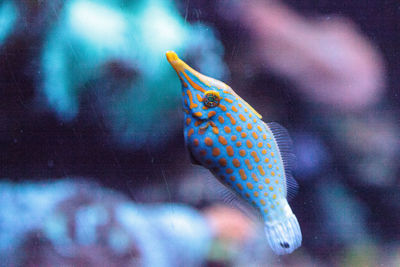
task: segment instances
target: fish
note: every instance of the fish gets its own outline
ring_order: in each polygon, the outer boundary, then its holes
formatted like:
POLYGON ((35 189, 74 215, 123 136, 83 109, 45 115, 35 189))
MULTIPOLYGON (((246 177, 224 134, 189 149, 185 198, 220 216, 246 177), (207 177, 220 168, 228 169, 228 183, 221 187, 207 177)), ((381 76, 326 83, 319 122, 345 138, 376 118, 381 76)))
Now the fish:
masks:
POLYGON ((182 85, 182 100, 184 116, 184 133, 185 145, 189 153, 191 162, 209 169, 213 175, 239 198, 255 208, 263 221, 266 237, 271 248, 276 254, 281 255, 292 253, 296 249, 301 246, 302 235, 298 221, 287 201, 296 194, 298 186, 292 175, 292 170, 295 163, 295 156, 292 149, 292 141, 286 129, 276 122, 266 123, 262 121, 262 117, 257 111, 238 95, 234 92, 232 88, 223 82, 204 75, 193 69, 182 60, 172 51, 167 51, 166 56, 168 61, 177 73, 182 85))

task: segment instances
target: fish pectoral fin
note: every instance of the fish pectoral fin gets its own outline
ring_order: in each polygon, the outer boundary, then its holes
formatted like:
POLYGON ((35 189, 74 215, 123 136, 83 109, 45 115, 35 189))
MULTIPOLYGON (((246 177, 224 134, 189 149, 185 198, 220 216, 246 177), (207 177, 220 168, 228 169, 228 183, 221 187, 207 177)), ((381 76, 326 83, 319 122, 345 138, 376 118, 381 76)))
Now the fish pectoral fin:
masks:
POLYGON ((194 165, 201 165, 199 166, 203 165, 195 158, 190 149, 189 150, 189 154, 191 163, 194 165))

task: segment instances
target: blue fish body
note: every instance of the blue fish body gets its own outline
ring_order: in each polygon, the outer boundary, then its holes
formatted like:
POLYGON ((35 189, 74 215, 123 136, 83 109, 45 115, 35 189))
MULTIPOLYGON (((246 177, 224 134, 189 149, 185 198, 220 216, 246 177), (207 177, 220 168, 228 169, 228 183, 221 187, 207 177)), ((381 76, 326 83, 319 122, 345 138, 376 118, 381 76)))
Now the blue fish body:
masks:
POLYGON ((261 116, 246 102, 241 98, 227 85, 222 82, 203 75, 192 69, 173 52, 167 52, 167 59, 177 72, 182 84, 182 99, 185 113, 184 130, 185 143, 190 153, 192 162, 206 167, 215 175, 217 179, 257 209, 263 217, 267 239, 273 251, 278 254, 289 254, 301 245, 302 236, 298 222, 288 203, 287 198, 295 189, 296 185, 291 175, 291 168, 294 158, 290 150, 291 146, 291 141, 285 129, 277 123, 264 123, 261 116))

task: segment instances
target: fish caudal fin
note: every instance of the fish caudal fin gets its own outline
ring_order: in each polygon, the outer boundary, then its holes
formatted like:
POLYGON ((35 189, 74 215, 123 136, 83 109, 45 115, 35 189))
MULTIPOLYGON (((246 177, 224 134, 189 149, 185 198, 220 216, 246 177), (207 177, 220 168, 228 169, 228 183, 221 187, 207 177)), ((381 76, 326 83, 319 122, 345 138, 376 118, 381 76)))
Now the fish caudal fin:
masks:
POLYGON ((269 242, 270 246, 275 253, 279 255, 288 254, 292 252, 300 246, 302 241, 302 236, 299 224, 297 218, 292 212, 288 217, 281 221, 269 223, 270 222, 265 222, 265 230, 268 242, 269 242))

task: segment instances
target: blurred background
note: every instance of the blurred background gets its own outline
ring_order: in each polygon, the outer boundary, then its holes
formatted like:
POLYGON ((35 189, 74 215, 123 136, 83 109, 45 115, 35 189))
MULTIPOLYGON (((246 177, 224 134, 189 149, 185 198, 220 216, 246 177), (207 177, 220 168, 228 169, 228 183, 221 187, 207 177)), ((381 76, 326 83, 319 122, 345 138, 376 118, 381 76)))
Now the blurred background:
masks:
POLYGON ((0 266, 400 266, 400 193, 399 188, 400 116, 400 5, 399 1, 249 0, 244 1, 178 0, 1 0, 0 5, 0 178, 0 266), (303 231, 303 246, 290 255, 277 258, 269 249, 261 223, 250 218, 244 210, 226 203, 210 173, 204 168, 191 165, 183 144, 180 82, 165 58, 166 50, 173 50, 190 65, 207 75, 224 81, 257 110, 266 122, 275 121, 289 129, 297 156, 295 176, 301 188, 291 204, 303 231))

